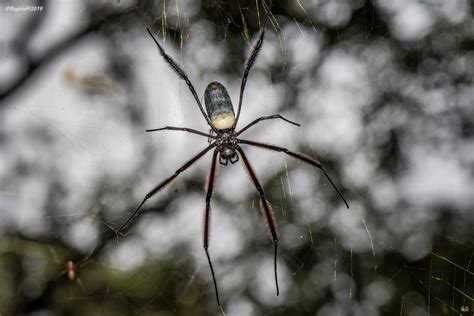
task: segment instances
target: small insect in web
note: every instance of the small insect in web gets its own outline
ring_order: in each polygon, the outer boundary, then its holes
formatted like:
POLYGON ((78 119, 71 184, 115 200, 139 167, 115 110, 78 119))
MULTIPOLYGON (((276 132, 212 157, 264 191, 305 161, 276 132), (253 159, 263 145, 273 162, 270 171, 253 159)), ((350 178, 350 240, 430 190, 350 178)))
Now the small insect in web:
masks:
MULTIPOLYGON (((203 245, 209 265, 213 280, 217 303, 221 307, 219 297, 217 283, 211 259, 209 253, 210 217, 211 209, 210 204, 214 189, 218 165, 234 164, 241 158, 244 167, 248 173, 260 197, 260 209, 274 245, 274 273, 277 296, 279 291, 277 272, 277 256, 278 242, 277 227, 272 207, 266 198, 261 185, 241 145, 247 145, 284 153, 301 161, 320 169, 348 208, 348 204, 339 190, 326 172, 321 163, 311 157, 291 151, 287 148, 243 139, 238 136, 262 120, 279 119, 299 127, 301 125, 289 120, 278 114, 259 117, 238 131, 236 129, 241 110, 244 91, 249 73, 263 44, 266 25, 270 15, 267 14, 258 39, 251 50, 245 65, 245 68, 241 83, 237 113, 235 114, 231 100, 225 87, 217 82, 209 83, 204 93, 205 111, 196 92, 194 87, 183 69, 167 54, 147 27, 147 30, 165 61, 180 78, 185 81, 195 100, 204 118, 211 129, 211 133, 205 133, 191 128, 168 126, 160 128, 145 130, 149 132, 168 130, 183 131, 205 137, 210 140, 209 145, 176 170, 174 174, 164 180, 147 193, 143 200, 130 216, 117 230, 117 235, 132 221, 146 201, 171 183, 179 174, 187 169, 212 149, 214 149, 206 192, 203 234, 203 245)), ((271 8, 271 1, 267 9, 271 8)))

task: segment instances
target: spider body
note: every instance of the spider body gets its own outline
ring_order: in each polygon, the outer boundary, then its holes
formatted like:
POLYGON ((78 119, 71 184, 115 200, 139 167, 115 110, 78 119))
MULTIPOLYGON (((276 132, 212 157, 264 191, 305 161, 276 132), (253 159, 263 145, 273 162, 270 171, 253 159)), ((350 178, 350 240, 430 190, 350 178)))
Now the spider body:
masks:
POLYGON ((79 267, 78 265, 73 262, 74 261, 69 260, 65 265, 65 270, 67 274, 67 276, 70 281, 74 281, 76 279, 77 275, 77 271, 79 267))
POLYGON ((53 247, 48 247, 55 262, 62 265, 64 269, 62 271, 57 278, 62 277, 60 276, 66 275, 67 279, 71 281, 78 281, 80 284, 79 274, 79 270, 83 267, 90 262, 90 258, 98 251, 100 245, 100 238, 97 245, 88 255, 79 260, 75 261, 71 260, 67 260, 61 256, 57 254, 53 247))
POLYGON ((204 94, 206 113, 196 92, 191 82, 182 68, 167 54, 147 27, 148 32, 154 41, 160 53, 164 59, 178 76, 185 81, 197 104, 204 118, 211 129, 211 133, 205 133, 191 128, 168 126, 160 128, 146 130, 147 132, 168 130, 183 131, 208 138, 209 145, 194 156, 178 169, 169 177, 165 179, 148 192, 137 208, 119 228, 117 234, 125 228, 137 214, 146 201, 171 183, 179 174, 187 169, 212 149, 214 149, 206 192, 203 232, 203 245, 212 275, 217 302, 220 307, 217 284, 209 252, 211 201, 214 190, 218 164, 227 165, 229 161, 233 164, 241 159, 243 166, 249 175, 251 181, 259 195, 260 201, 260 209, 274 246, 274 273, 277 296, 279 292, 277 273, 277 254, 278 238, 276 222, 271 205, 265 197, 264 191, 241 145, 251 146, 283 153, 319 169, 320 169, 348 208, 348 204, 323 167, 318 161, 308 156, 291 151, 283 147, 243 139, 239 136, 249 128, 262 121, 273 119, 280 119, 288 123, 298 126, 300 125, 285 118, 279 114, 259 117, 248 124, 238 131, 236 129, 242 104, 244 90, 249 72, 258 54, 263 42, 265 28, 268 18, 268 13, 257 41, 253 47, 247 60, 241 83, 239 101, 236 115, 235 115, 231 100, 225 87, 217 82, 211 82, 207 87, 204 94))
MULTIPOLYGON (((211 131, 216 133, 215 140, 216 149, 219 153, 219 163, 222 165, 227 165, 229 161, 233 164, 239 160, 236 150, 237 146, 237 139, 234 126, 235 124, 235 115, 232 102, 225 86, 218 82, 212 82, 207 85, 204 95, 204 98, 207 114, 213 128, 211 131)), ((210 140, 212 140, 212 136, 210 136, 210 140)))

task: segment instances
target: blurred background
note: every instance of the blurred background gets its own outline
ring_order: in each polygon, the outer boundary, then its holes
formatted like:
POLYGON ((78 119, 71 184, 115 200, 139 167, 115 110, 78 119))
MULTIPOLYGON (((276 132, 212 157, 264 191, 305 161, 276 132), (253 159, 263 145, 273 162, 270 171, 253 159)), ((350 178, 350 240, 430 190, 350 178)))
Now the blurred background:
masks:
POLYGON ((263 48, 248 78, 239 127, 258 117, 278 113, 301 124, 299 128, 279 120, 264 121, 243 134, 243 138, 280 145, 311 156, 321 161, 350 204, 348 210, 320 171, 280 153, 244 147, 274 209, 279 228, 278 270, 281 295, 276 296, 273 275, 273 246, 259 211, 259 197, 239 163, 221 168, 212 202, 211 252, 223 309, 217 307, 212 280, 202 244, 202 225, 205 202, 204 188, 211 163, 211 153, 182 174, 167 188, 146 202, 142 212, 120 236, 115 232, 153 187, 207 145, 206 137, 172 131, 145 133, 145 129, 169 125, 191 127, 207 133, 209 129, 185 83, 166 64, 145 29, 149 26, 163 47, 187 72, 201 99, 208 82, 218 81, 225 85, 236 106, 246 58, 267 15, 262 0, 235 1, 201 0, 126 1, 3 0, 0 11, 0 315, 220 315, 385 315, 472 315, 474 292, 474 44, 473 1, 464 0, 274 0, 263 48))

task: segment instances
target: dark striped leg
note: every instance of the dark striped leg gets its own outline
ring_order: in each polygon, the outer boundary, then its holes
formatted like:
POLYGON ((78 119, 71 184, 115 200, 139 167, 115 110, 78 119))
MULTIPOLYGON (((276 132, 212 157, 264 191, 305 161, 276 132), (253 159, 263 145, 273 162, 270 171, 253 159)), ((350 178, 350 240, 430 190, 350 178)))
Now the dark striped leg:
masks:
POLYGON ((219 298, 217 284, 213 267, 209 253, 208 249, 209 245, 210 229, 210 224, 211 210, 210 203, 213 192, 214 191, 215 181, 217 174, 218 162, 217 157, 219 153, 218 150, 215 150, 213 155, 211 168, 208 180, 206 198, 206 204, 204 216, 203 242, 203 246, 207 257, 211 272, 214 284, 217 303, 220 307, 221 306, 219 298))
POLYGON ((127 226, 138 213, 141 208, 146 201, 158 192, 164 188, 168 185, 182 172, 188 168, 207 153, 211 149, 217 145, 213 143, 200 152, 188 161, 182 166, 171 176, 163 181, 149 192, 148 192, 143 200, 128 219, 121 225, 117 231, 117 235, 127 226))
POLYGON ((155 129, 147 129, 146 132, 150 132, 166 130, 183 131, 194 134, 200 135, 208 138, 215 139, 216 139, 216 136, 208 134, 189 128, 179 127, 168 126, 164 127, 155 129))
POLYGON ((270 10, 272 5, 272 1, 269 2, 268 11, 264 23, 260 32, 259 38, 253 47, 247 59, 243 77, 242 78, 240 91, 239 100, 237 111, 235 122, 233 127, 235 128, 239 119, 240 115, 244 92, 248 76, 251 69, 256 59, 263 44, 265 32, 266 25, 269 18, 270 10))
POLYGON ((260 196, 261 203, 260 204, 260 209, 271 237, 274 244, 274 272, 276 288, 277 295, 279 295, 279 290, 277 272, 277 257, 278 241, 276 221, 275 220, 273 210, 269 202, 266 200, 264 192, 254 171, 248 159, 243 151, 240 147, 237 147, 237 150, 242 158, 243 164, 258 192, 260 196))
POLYGON ((189 79, 187 75, 184 71, 165 51, 153 35, 149 28, 147 28, 148 33, 152 38, 156 45, 160 53, 164 59, 169 65, 176 74, 186 83, 194 98, 202 114, 206 120, 211 129, 215 130, 209 118, 206 114, 194 87, 189 79))
POLYGON ((273 145, 256 142, 246 140, 238 139, 238 143, 245 144, 257 147, 285 153, 286 154, 292 157, 309 164, 320 169, 324 174, 345 204, 348 209, 350 207, 340 191, 336 186, 325 170, 321 163, 312 158, 305 155, 293 152, 285 148, 273 145))
POLYGON ((300 124, 296 123, 285 118, 279 114, 275 114, 275 115, 266 116, 258 118, 253 121, 236 133, 236 136, 238 136, 246 130, 253 126, 254 125, 262 121, 271 119, 275 119, 279 118, 287 122, 296 126, 301 126, 300 124))

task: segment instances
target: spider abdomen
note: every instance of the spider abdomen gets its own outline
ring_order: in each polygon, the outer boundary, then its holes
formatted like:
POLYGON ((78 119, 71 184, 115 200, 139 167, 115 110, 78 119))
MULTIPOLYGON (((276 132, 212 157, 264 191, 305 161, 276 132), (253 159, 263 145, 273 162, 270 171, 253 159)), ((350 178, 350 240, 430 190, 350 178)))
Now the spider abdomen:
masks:
POLYGON ((225 87, 221 84, 217 82, 211 82, 207 87, 205 91, 204 98, 206 109, 211 122, 214 127, 219 130, 223 130, 230 129, 234 124, 235 120, 235 116, 234 111, 231 100, 227 91, 225 87))

